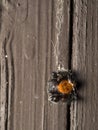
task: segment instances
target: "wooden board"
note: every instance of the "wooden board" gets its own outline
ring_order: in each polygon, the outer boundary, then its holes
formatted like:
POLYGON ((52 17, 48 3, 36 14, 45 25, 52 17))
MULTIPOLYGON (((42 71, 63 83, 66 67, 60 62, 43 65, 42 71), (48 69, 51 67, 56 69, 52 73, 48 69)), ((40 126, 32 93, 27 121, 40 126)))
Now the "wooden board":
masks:
POLYGON ((39 1, 25 0, 24 1, 20 0, 21 1, 2 1, 2 8, 1 12, 2 16, 1 29, 1 48, 0 52, 2 56, 1 61, 1 83, 2 87, 1 92, 2 100, 3 104, 1 105, 3 110, 1 117, 1 129, 4 130, 54 130, 54 129, 58 130, 61 128, 64 130, 67 126, 67 108, 66 104, 58 104, 56 105, 48 102, 47 95, 47 81, 49 78, 52 71, 57 69, 55 53, 55 43, 59 44, 59 41, 57 41, 57 35, 60 30, 60 40, 59 51, 63 58, 63 60, 61 61, 62 58, 58 55, 58 59, 63 64, 65 68, 68 68, 69 50, 69 44, 68 46, 69 38, 69 2, 65 1, 51 1, 53 0, 47 1, 43 0, 39 1), (62 14, 63 19, 62 26, 57 30, 56 24, 61 24, 58 23, 57 16, 56 12, 62 14), (64 7, 60 6, 63 5, 64 7))
POLYGON ((48 0, 50 1, 42 0, 26 0, 22 1, 10 0, 2 0, 0 3, 0 74, 1 72, 0 79, 0 109, 0 129, 3 130, 61 130, 96 130, 98 126, 97 124, 98 120, 97 108, 98 106, 97 100, 98 84, 97 76, 98 77, 98 13, 98 4, 97 0, 69 0, 71 1, 63 0, 48 0), (79 97, 77 101, 73 102, 68 107, 66 103, 53 104, 48 102, 47 89, 47 82, 50 76, 51 72, 57 70, 58 63, 62 64, 65 69, 73 69, 76 75, 79 97))
POLYGON ((96 130, 98 127, 98 123, 97 125, 98 119, 98 101, 97 103, 98 95, 98 50, 98 1, 96 0, 92 1, 94 0, 89 1, 85 0, 82 1, 74 0, 74 16, 73 35, 73 59, 72 66, 74 70, 78 73, 78 79, 79 83, 78 84, 80 100, 79 100, 76 102, 71 104, 71 130, 96 130))

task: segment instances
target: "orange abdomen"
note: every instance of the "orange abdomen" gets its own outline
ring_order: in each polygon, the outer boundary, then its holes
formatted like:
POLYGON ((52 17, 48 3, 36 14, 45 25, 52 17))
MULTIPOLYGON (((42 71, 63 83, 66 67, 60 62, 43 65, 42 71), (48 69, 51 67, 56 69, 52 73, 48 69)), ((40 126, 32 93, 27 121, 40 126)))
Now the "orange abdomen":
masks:
POLYGON ((72 85, 74 84, 66 80, 64 80, 60 82, 58 86, 58 91, 64 94, 69 94, 72 90, 74 85, 72 85))

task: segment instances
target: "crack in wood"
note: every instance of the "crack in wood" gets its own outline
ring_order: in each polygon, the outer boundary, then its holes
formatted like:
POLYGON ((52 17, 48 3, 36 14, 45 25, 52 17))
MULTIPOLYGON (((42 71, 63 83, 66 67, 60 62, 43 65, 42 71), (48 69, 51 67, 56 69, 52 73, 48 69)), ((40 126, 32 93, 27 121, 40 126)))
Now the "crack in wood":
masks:
MULTIPOLYGON (((73 0, 70 0, 70 13, 69 11, 70 16, 69 27, 69 55, 68 68, 70 71, 72 68, 72 53, 73 39, 73 16, 74 12, 73 5, 73 0)), ((71 121, 71 117, 70 113, 71 115, 70 110, 71 105, 69 104, 67 104, 67 130, 70 130, 71 125, 70 127, 71 123, 69 122, 71 121)))
POLYGON ((72 53, 73 39, 73 16, 74 12, 73 5, 73 0, 70 0, 70 13, 69 11, 70 15, 69 28, 69 64, 68 62, 69 71, 72 67, 71 68, 72 63, 72 53))
POLYGON ((6 39, 6 37, 3 44, 4 55, 5 57, 5 74, 6 72, 5 77, 6 87, 5 85, 6 89, 6 94, 5 92, 6 96, 5 107, 5 117, 6 115, 5 124, 5 130, 7 130, 8 116, 8 106, 9 102, 8 104, 9 99, 8 101, 9 94, 8 96, 9 84, 8 79, 9 79, 8 66, 8 60, 6 56, 7 56, 6 47, 6 42, 7 44, 6 39))
POLYGON ((1 89, 5 89, 5 92, 3 96, 5 96, 5 117, 6 117, 2 125, 6 125, 4 126, 4 130, 9 130, 10 118, 10 114, 12 106, 12 103, 14 91, 14 70, 13 59, 13 55, 11 45, 13 38, 12 34, 9 32, 7 35, 7 37, 5 37, 3 42, 2 45, 2 54, 3 52, 2 56, 3 55, 2 59, 4 59, 4 63, 3 63, 5 68, 4 72, 1 73, 5 73, 5 77, 2 78, 5 78, 5 87, 1 89))

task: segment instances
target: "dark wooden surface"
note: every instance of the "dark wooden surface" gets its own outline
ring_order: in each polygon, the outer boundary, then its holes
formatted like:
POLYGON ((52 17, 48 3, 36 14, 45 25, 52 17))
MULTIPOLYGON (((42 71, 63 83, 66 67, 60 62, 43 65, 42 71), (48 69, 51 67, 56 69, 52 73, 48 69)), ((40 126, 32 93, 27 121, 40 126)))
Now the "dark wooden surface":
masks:
POLYGON ((76 102, 77 103, 72 103, 71 108, 71 130, 96 130, 98 127, 98 101, 97 103, 98 95, 98 1, 96 0, 87 1, 85 0, 79 2, 78 0, 75 1, 74 12, 74 16, 73 35, 73 43, 72 68, 77 71, 79 76, 78 79, 80 80, 81 78, 79 93, 81 97, 81 100, 76 102))
POLYGON ((1 120, 0 121, 1 125, 0 126, 1 130, 97 130, 98 126, 97 124, 98 120, 98 113, 97 109, 98 105, 97 101, 98 93, 98 39, 98 1, 96 0, 86 1, 88 0, 74 0, 70 1, 64 0, 48 0, 50 1, 42 0, 24 0, 16 1, 2 0, 0 3, 0 67, 1 65, 0 72, 1 73, 0 80, 0 105, 1 109, 0 116, 1 120), (64 65, 64 68, 69 69, 73 69, 76 73, 79 98, 77 101, 71 103, 68 107, 66 103, 54 104, 48 102, 47 95, 47 81, 49 78, 51 72, 57 69, 57 63, 56 55, 59 62, 64 65), (55 53, 55 48, 58 47, 58 51, 60 54, 55 53))

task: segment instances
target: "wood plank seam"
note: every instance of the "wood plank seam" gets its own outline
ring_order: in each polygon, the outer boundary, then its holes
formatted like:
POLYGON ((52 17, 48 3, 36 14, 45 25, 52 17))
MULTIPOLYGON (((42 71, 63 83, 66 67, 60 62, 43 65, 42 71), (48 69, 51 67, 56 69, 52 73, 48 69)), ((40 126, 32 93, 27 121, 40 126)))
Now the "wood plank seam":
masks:
MULTIPOLYGON (((73 39, 73 18, 74 10, 73 5, 74 7, 73 2, 73 0, 70 0, 70 13, 69 11, 70 16, 69 27, 69 54, 68 67, 69 70, 72 70, 72 53, 73 39)), ((70 120, 71 116, 70 113, 71 115, 70 110, 71 105, 69 104, 67 104, 67 130, 70 130, 70 127, 71 123, 70 122, 71 118, 70 120)))

